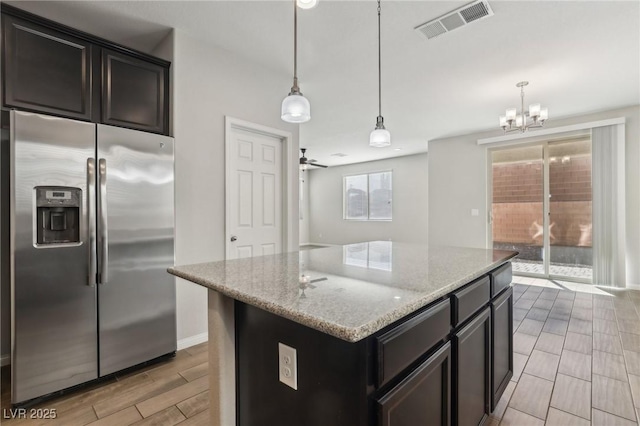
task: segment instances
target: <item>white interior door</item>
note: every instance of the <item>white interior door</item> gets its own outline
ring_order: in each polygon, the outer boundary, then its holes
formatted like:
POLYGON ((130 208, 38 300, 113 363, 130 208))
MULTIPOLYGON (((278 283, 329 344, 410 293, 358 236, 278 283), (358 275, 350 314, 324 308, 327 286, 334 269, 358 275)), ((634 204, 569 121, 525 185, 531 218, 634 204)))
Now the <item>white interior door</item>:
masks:
POLYGON ((283 171, 282 138, 233 128, 231 128, 227 147, 230 151, 227 156, 227 180, 226 211, 228 216, 227 223, 227 259, 241 258, 274 254, 282 251, 283 241, 283 224, 282 218, 283 194, 282 185, 283 171))

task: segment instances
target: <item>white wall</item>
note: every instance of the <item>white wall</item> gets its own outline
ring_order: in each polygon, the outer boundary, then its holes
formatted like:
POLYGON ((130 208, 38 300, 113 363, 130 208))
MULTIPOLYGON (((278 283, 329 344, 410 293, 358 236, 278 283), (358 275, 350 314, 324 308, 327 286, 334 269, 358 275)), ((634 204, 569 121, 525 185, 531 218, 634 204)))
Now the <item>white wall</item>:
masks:
MULTIPOLYGON (((296 171, 298 166, 298 126, 284 123, 280 118, 280 105, 291 84, 291 76, 278 74, 214 46, 205 43, 175 30, 172 37, 172 48, 167 47, 168 39, 156 49, 156 53, 173 56, 172 70, 173 88, 173 135, 176 140, 175 158, 176 188, 176 264, 180 265, 225 259, 225 198, 224 143, 225 115, 290 132, 293 136, 293 153, 289 163, 296 171)), ((198 342, 207 335, 207 290, 197 285, 177 278, 177 326, 179 347, 198 342)), ((298 187, 297 173, 293 173, 293 190, 297 195, 298 187)), ((299 241, 296 228, 293 241, 299 241)), ((295 213, 297 218, 298 209, 296 204, 295 213)))
MULTIPOLYGON (((429 239, 431 244, 444 244, 473 247, 487 247, 488 221, 487 188, 488 165, 487 146, 477 146, 477 139, 502 135, 501 130, 493 131, 429 141, 429 239), (473 207, 480 210, 479 217, 472 217, 470 212, 473 207)), ((546 127, 556 127, 626 116, 626 184, 627 282, 628 286, 640 286, 640 106, 626 108, 557 120, 549 120, 546 127)))
POLYGON ((342 244, 374 240, 388 240, 421 243, 427 243, 428 210, 427 195, 427 154, 419 154, 389 159, 306 171, 310 175, 309 188, 309 199, 310 213, 309 237, 311 243, 342 244), (393 220, 389 222, 385 221, 349 221, 343 219, 343 176, 347 175, 380 171, 393 170, 393 220))

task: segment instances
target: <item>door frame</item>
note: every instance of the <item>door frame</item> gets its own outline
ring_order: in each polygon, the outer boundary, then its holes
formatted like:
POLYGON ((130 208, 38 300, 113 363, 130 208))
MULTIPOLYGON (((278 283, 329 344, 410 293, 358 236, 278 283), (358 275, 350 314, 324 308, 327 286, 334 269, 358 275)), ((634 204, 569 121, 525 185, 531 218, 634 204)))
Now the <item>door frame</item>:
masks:
POLYGON ((228 185, 231 178, 231 133, 236 130, 272 137, 280 140, 282 144, 281 182, 282 200, 282 252, 285 253, 293 250, 297 247, 297 243, 295 230, 298 226, 298 204, 295 196, 298 192, 294 186, 298 184, 297 173, 293 173, 290 166, 294 161, 293 157, 298 152, 294 148, 293 136, 291 132, 286 131, 227 116, 225 116, 225 236, 225 259, 229 259, 231 218, 228 185))

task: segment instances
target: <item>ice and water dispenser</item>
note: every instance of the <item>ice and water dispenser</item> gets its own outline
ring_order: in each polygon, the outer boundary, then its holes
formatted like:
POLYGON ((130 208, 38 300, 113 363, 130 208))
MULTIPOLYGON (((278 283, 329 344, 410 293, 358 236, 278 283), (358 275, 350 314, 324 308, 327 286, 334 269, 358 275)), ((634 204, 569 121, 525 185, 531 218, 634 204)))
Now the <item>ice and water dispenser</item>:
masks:
POLYGON ((66 187, 52 187, 35 187, 36 197, 37 220, 36 223, 36 245, 80 243, 80 238, 81 196, 82 192, 80 188, 66 187))

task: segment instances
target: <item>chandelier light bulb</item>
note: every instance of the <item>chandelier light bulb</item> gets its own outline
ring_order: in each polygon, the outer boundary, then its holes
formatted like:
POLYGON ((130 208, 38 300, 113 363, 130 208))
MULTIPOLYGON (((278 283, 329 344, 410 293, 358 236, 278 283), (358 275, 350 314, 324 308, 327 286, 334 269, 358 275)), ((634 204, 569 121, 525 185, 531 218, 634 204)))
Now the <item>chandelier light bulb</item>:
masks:
POLYGON ((516 108, 510 108, 506 110, 506 119, 509 120, 514 120, 516 117, 516 108))
POLYGON ((538 117, 540 114, 540 108, 541 110, 540 104, 531 104, 529 107, 529 113, 530 117, 538 117))
POLYGON ((506 116, 500 116, 500 126, 502 127, 506 127, 507 125, 507 120, 506 116))
POLYGON ((516 126, 520 127, 521 125, 522 127, 523 120, 522 115, 517 115, 516 120, 516 126))
POLYGON ((547 108, 543 108, 540 110, 540 114, 539 118, 540 120, 544 120, 548 119, 548 110, 547 108))

